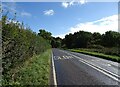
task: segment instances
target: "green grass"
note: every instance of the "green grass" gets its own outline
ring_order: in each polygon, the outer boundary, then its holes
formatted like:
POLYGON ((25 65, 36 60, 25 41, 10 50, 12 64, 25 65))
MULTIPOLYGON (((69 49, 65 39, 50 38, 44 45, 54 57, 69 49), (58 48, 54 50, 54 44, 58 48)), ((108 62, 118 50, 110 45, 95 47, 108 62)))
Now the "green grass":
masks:
POLYGON ((31 58, 27 61, 25 63, 21 68, 18 68, 20 69, 15 71, 17 72, 13 74, 13 80, 8 84, 11 85, 24 85, 22 86, 27 85, 49 85, 50 66, 51 50, 47 50, 47 51, 43 53, 40 55, 35 56, 31 58))
POLYGON ((102 53, 92 52, 87 51, 83 50, 78 49, 80 50, 72 49, 68 49, 71 51, 85 54, 94 56, 106 59, 111 60, 116 62, 120 62, 120 57, 118 56, 107 55, 102 53))
POLYGON ((110 48, 104 47, 100 48, 77 48, 77 49, 85 51, 92 52, 102 53, 107 55, 118 56, 120 57, 120 49, 117 47, 112 47, 110 48))

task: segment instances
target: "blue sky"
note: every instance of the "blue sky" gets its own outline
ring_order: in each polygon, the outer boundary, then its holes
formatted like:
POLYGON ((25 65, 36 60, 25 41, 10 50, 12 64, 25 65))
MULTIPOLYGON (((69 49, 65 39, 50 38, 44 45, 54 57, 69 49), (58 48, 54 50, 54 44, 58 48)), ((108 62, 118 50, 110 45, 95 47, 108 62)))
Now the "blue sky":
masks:
POLYGON ((53 36, 59 36, 63 38, 65 35, 66 34, 75 32, 81 30, 92 32, 97 32, 104 33, 105 31, 112 30, 116 31, 118 30, 117 25, 118 6, 118 3, 116 2, 82 2, 84 3, 78 2, 70 2, 66 3, 60 2, 18 2, 14 3, 10 2, 12 3, 3 3, 3 10, 9 9, 8 10, 10 11, 9 16, 11 18, 13 17, 13 13, 16 12, 17 14, 17 21, 18 19, 21 23, 23 20, 24 24, 27 24, 33 31, 38 33, 39 31, 39 29, 44 29, 52 33, 53 36))

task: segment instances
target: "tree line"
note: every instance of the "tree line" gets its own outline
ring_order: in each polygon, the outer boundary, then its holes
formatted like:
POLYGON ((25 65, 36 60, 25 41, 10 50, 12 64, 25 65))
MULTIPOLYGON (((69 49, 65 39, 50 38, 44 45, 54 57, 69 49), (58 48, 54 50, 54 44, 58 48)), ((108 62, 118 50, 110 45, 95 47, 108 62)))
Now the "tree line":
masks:
POLYGON ((46 39, 47 40, 48 40, 52 47, 59 48, 83 48, 96 47, 94 46, 99 47, 109 47, 107 48, 114 47, 118 47, 119 49, 120 45, 120 33, 115 31, 107 31, 103 34, 101 34, 98 32, 90 33, 92 32, 83 31, 79 31, 72 34, 73 33, 70 33, 64 36, 66 37, 62 39, 62 38, 58 37, 54 37, 50 36, 52 35, 51 33, 44 30, 45 29, 40 29, 40 33, 37 34, 39 35, 46 39))
POLYGON ((120 47, 120 33, 118 32, 112 31, 108 31, 104 33, 106 34, 101 34, 97 32, 91 33, 92 32, 80 31, 79 32, 75 32, 74 34, 69 33, 71 34, 66 35, 64 39, 63 38, 63 42, 67 48, 88 48, 88 47, 97 45, 97 46, 112 47, 120 47))
POLYGON ((120 56, 120 33, 115 31, 107 31, 103 34, 101 34, 98 32, 90 33, 92 32, 83 31, 79 31, 72 34, 73 33, 70 33, 64 36, 66 37, 62 39, 62 38, 58 37, 54 37, 50 36, 52 35, 51 33, 46 31, 43 29, 41 29, 39 35, 46 39, 48 39, 49 42, 53 48, 57 48, 72 49, 77 49, 81 48, 85 49, 89 49, 89 51, 97 52, 106 54, 111 55, 120 56))

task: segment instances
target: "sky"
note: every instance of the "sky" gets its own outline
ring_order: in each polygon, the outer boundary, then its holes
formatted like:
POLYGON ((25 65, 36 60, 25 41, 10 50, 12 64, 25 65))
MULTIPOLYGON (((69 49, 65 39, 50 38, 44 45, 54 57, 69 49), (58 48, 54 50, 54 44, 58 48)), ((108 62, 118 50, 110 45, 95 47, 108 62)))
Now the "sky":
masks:
POLYGON ((44 29, 52 33, 52 36, 64 38, 66 34, 73 33, 82 30, 90 32, 98 32, 102 34, 109 30, 118 31, 118 3, 116 2, 87 2, 84 0, 83 0, 79 2, 70 1, 72 2, 6 2, 2 3, 2 8, 4 12, 5 13, 8 9, 9 11, 8 16, 9 18, 13 18, 14 17, 14 13, 17 13, 16 17, 16 21, 17 20, 24 23, 26 26, 30 26, 30 27, 34 32, 38 33, 40 29, 44 29))

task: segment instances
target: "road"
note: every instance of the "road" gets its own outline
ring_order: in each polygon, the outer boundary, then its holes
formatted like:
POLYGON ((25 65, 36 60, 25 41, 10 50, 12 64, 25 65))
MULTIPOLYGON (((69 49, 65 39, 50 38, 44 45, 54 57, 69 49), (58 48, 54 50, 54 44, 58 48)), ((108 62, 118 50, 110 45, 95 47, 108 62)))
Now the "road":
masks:
POLYGON ((86 55, 84 54, 72 52, 58 49, 54 48, 52 49, 53 53, 53 57, 54 71, 55 69, 54 76, 54 80, 56 80, 56 84, 59 85, 117 85, 117 87, 120 83, 120 74, 119 72, 120 68, 119 63, 115 62, 114 62, 100 58, 95 57, 86 55))

